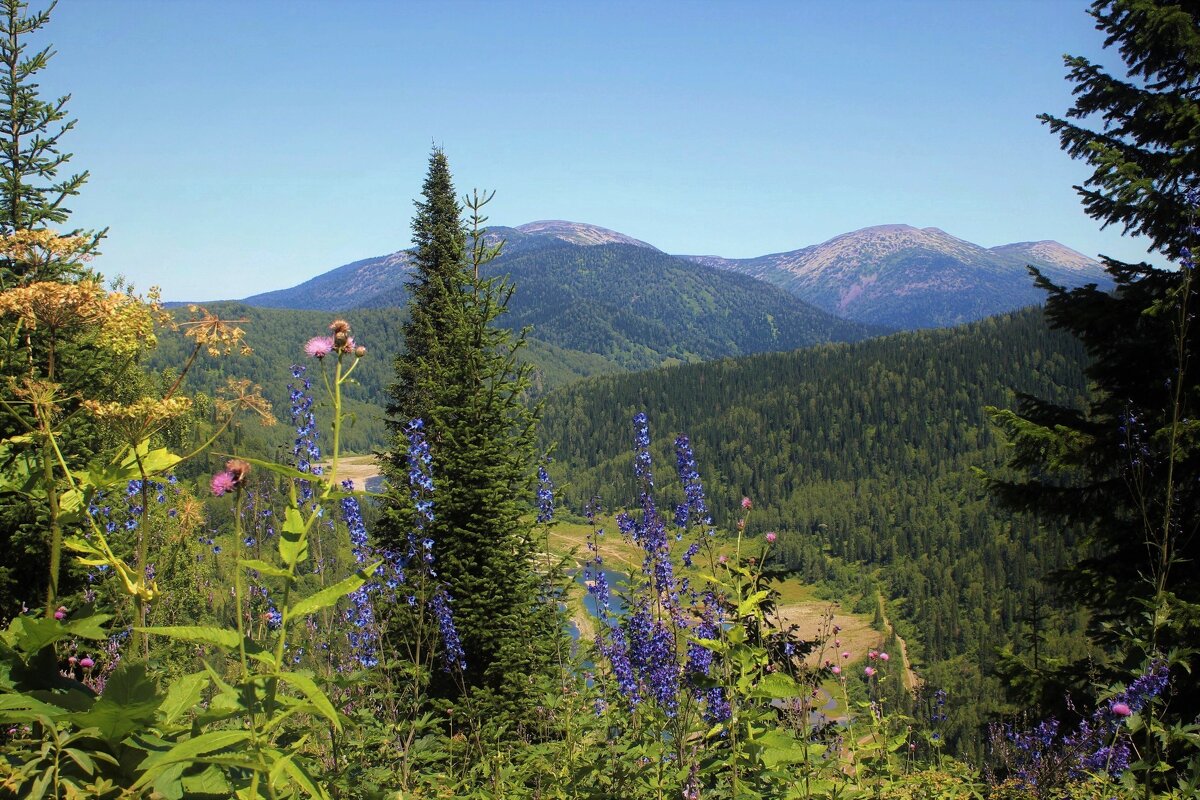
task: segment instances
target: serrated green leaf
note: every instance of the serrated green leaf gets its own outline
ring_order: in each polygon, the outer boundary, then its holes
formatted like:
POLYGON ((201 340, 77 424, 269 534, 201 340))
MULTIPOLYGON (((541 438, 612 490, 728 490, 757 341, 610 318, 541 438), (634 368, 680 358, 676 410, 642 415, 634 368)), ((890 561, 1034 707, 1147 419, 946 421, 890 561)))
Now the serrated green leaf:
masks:
POLYGON ((754 593, 739 603, 737 613, 738 617, 754 616, 758 611, 761 604, 771 593, 767 590, 761 590, 754 593))
POLYGON ((140 632, 155 635, 159 635, 178 640, 205 643, 231 649, 237 648, 239 644, 239 636, 236 631, 208 626, 158 626, 156 627, 134 628, 140 632))
POLYGON ((295 688, 333 725, 339 733, 343 729, 337 712, 329 699, 313 680, 310 672, 283 672, 278 675, 279 679, 295 688))
POLYGON ((308 552, 307 530, 299 510, 290 506, 285 513, 285 520, 279 537, 279 550, 281 558, 285 564, 292 567, 307 560, 308 552))
POLYGON ((370 579, 382 562, 378 561, 374 564, 337 583, 295 603, 285 613, 286 619, 291 619, 301 616, 305 616, 321 609, 335 605, 340 598, 358 589, 370 579))
POLYGON ((5 693, 0 695, 0 722, 4 723, 37 721, 43 719, 49 722, 54 719, 63 716, 65 712, 63 708, 42 701, 25 693, 5 693))
POLYGON ((250 732, 239 730, 225 730, 208 732, 180 742, 165 752, 151 753, 139 766, 145 772, 132 788, 141 788, 154 781, 167 765, 189 762, 204 754, 216 752, 236 745, 250 738, 250 732))
POLYGON ((161 770, 153 783, 154 792, 167 800, 183 800, 184 794, 184 788, 182 784, 182 776, 187 764, 183 763, 174 763, 161 770))
POLYGON ((210 681, 207 672, 199 672, 180 677, 172 682, 169 687, 166 696, 158 708, 167 724, 173 723, 198 703, 203 695, 203 691, 208 685, 210 681))
POLYGON ((104 627, 107 622, 112 619, 112 615, 106 614, 95 614, 77 619, 69 619, 62 625, 72 636, 92 640, 108 639, 108 632, 104 627))
POLYGON ((284 768, 290 778, 308 793, 310 797, 319 798, 326 800, 329 796, 304 769, 289 757, 284 757, 283 762, 284 768))
POLYGON ((783 763, 796 763, 808 760, 808 753, 800 742, 782 730, 771 730, 763 734, 754 741, 761 746, 761 757, 764 764, 767 768, 772 769, 783 763))
POLYGON ((198 773, 184 776, 180 782, 186 796, 199 795, 229 796, 229 785, 221 769, 213 764, 198 773))
POLYGON ((754 688, 749 693, 751 697, 762 699, 774 699, 795 697, 805 693, 802 687, 791 676, 781 673, 772 673, 762 677, 754 688))
POLYGON ((113 744, 118 743, 134 730, 145 726, 152 722, 160 702, 155 685, 147 678, 145 665, 131 662, 123 662, 107 681, 103 695, 87 710, 73 715, 72 720, 78 727, 95 729, 97 737, 113 744))
POLYGON ((62 751, 77 764, 89 778, 95 774, 95 762, 85 751, 74 748, 66 748, 62 751))
POLYGON ((291 572, 286 569, 279 567, 258 559, 245 559, 238 562, 241 567, 245 569, 255 570, 264 575, 275 577, 291 578, 291 572))

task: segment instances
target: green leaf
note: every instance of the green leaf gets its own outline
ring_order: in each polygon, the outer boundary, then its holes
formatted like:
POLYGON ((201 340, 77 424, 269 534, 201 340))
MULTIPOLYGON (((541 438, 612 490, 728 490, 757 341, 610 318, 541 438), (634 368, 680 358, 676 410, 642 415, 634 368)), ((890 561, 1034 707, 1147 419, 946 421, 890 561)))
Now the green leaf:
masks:
POLYGON ((166 695, 159 707, 159 711, 167 724, 173 723, 185 713, 193 708, 201 700, 204 690, 209 683, 209 675, 205 672, 199 672, 180 677, 172 682, 169 687, 166 695))
POLYGON ((261 560, 255 559, 245 559, 238 562, 241 567, 247 569, 255 570, 264 575, 276 577, 291 578, 292 575, 290 571, 261 560))
POLYGON ((305 770, 289 756, 283 759, 283 768, 292 779, 312 797, 324 799, 329 798, 327 794, 305 770))
POLYGON ((335 584, 297 602, 286 611, 286 618, 290 619, 310 614, 327 607, 335 605, 340 598, 356 590, 366 583, 379 567, 382 561, 378 561, 374 564, 335 584))
MULTIPOLYGON (((81 728, 95 729, 97 737, 111 744, 118 744, 130 733, 147 725, 153 721, 159 702, 153 686, 149 684, 149 694, 142 700, 134 702, 128 697, 114 699, 109 697, 111 686, 110 682, 101 698, 87 711, 73 715, 72 721, 81 728)), ((144 672, 144 665, 135 665, 140 669, 144 672)))
POLYGON ((284 563, 291 567, 306 560, 308 553, 307 530, 300 511, 294 507, 289 507, 286 511, 279 542, 279 552, 284 563))
POLYGON ((765 732, 754 741, 762 748, 761 758, 766 767, 770 769, 784 763, 796 763, 808 760, 808 753, 800 742, 784 731, 776 729, 765 732))
POLYGON ((95 640, 107 638, 107 633, 102 626, 111 619, 111 615, 97 614, 63 622, 57 620, 38 616, 22 615, 12 619, 4 637, 12 648, 27 657, 37 653, 47 646, 55 642, 78 637, 95 640))
POLYGON ((0 695, 0 722, 4 723, 37 721, 42 719, 51 720, 64 715, 64 708, 43 702, 25 693, 5 693, 0 695))
POLYGON ((140 632, 155 635, 161 635, 173 639, 211 644, 228 649, 236 649, 239 644, 239 636, 236 631, 208 626, 158 626, 156 627, 134 628, 140 632))
POLYGON ((149 754, 139 767, 145 772, 132 788, 140 788, 154 781, 163 768, 172 764, 191 761, 199 756, 232 747, 250 738, 250 732, 241 730, 223 730, 204 733, 196 737, 187 739, 177 744, 165 752, 149 754))
POLYGON ((738 617, 744 617, 756 615, 761 604, 771 593, 767 590, 761 590, 754 593, 739 603, 737 613, 738 617))
POLYGON ((83 477, 85 483, 97 489, 126 484, 131 480, 140 480, 143 474, 151 476, 165 472, 179 463, 182 459, 164 448, 148 451, 148 444, 144 441, 137 446, 137 451, 129 450, 123 460, 118 464, 110 464, 91 468, 83 477), (142 459, 139 468, 137 455, 142 459))
POLYGON ((184 776, 180 782, 186 796, 205 795, 218 796, 230 796, 230 787, 221 769, 214 765, 210 765, 198 774, 184 776))
POLYGON ((283 672, 278 675, 280 680, 289 684, 302 693, 340 733, 342 729, 341 723, 335 708, 324 692, 317 685, 313 680, 310 672, 283 672))
POLYGON ((751 691, 750 696, 755 698, 766 699, 789 698, 798 696, 805 693, 802 687, 791 677, 783 673, 771 673, 762 677, 751 691))
POLYGON ((104 626, 113 616, 108 614, 94 614, 89 616, 71 619, 63 623, 63 627, 73 636, 93 640, 108 639, 108 631, 104 626))

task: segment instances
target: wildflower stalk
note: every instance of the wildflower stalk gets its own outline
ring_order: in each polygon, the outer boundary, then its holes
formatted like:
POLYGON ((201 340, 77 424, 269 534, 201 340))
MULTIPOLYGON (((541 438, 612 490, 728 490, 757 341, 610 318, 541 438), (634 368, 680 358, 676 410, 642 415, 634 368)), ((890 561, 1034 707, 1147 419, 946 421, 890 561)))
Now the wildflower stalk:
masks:
POLYGON ((249 667, 245 645, 246 636, 243 609, 245 598, 245 588, 243 572, 241 565, 242 555, 243 524, 242 520, 243 504, 243 491, 240 485, 235 488, 234 540, 234 547, 233 551, 235 572, 234 580, 235 600, 235 613, 238 636, 239 656, 241 671, 241 677, 243 681, 249 678, 249 667))

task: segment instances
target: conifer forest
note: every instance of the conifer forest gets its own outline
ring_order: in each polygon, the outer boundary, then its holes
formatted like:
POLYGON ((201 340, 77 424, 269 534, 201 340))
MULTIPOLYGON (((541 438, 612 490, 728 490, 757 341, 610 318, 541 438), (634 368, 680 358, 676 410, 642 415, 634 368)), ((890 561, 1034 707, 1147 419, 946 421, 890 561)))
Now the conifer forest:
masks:
POLYGON ((424 183, 398 188, 397 229, 413 246, 343 284, 349 300, 163 303, 156 289, 101 274, 94 264, 109 231, 75 228, 70 207, 89 191, 90 172, 72 156, 72 100, 42 88, 56 68, 54 3, 0 1, 0 798, 367 798, 1081 800, 1200 797, 1200 362, 1194 251, 1200 235, 1200 4, 1191 0, 1097 0, 1081 11, 1105 38, 1107 62, 1065 57, 1073 106, 1042 115, 1043 133, 1086 173, 1076 192, 1093 222, 1144 238, 1169 267, 1102 259, 1102 277, 1070 286, 1039 265, 1018 268, 1043 302, 942 327, 863 323, 796 300, 795 286, 668 255, 639 241, 553 242, 541 230, 488 227, 495 193, 471 189, 449 146, 405 155, 423 161, 424 183))

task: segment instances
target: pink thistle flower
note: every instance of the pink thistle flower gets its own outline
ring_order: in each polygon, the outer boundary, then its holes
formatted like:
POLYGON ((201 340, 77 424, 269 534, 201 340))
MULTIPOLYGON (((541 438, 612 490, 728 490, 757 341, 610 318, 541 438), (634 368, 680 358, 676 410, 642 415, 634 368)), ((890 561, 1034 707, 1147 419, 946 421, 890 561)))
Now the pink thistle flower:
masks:
POLYGON ((1117 716, 1126 717, 1130 716, 1132 712, 1130 707, 1127 703, 1119 702, 1112 705, 1111 709, 1112 713, 1116 714, 1117 716))
POLYGON ((766 532, 765 539, 768 544, 772 544, 777 540, 777 535, 774 531, 766 532))
POLYGON ((84 669, 88 669, 92 668, 95 664, 94 660, 86 656, 79 661, 79 665, 84 669))
POLYGON ((66 615, 63 611, 59 610, 54 612, 54 618, 60 621, 64 619, 66 615))
POLYGON ((887 652, 883 652, 879 653, 879 659, 885 662, 889 661, 890 657, 887 652))
POLYGON ((831 672, 836 675, 841 673, 841 667, 837 665, 833 665, 831 668, 831 672))
POLYGON ((210 486, 212 491, 215 496, 221 496, 235 488, 236 484, 236 480, 233 474, 228 471, 223 471, 215 474, 212 478, 210 486))
POLYGON ((839 639, 835 639, 834 643, 836 648, 841 646, 841 640, 839 639))
POLYGON ((741 506, 743 510, 750 510, 752 507, 752 503, 751 499, 747 497, 743 497, 741 501, 741 506))
POLYGON ((840 656, 844 659, 849 659, 851 654, 849 651, 843 651, 840 656))
POLYGON ((719 557, 719 561, 722 565, 723 564, 727 563, 728 558, 726 554, 721 554, 719 557))
POLYGON ((305 345, 304 350, 307 355, 321 359, 334 350, 334 341, 332 337, 326 336, 314 336, 305 345))
POLYGON ((873 677, 876 673, 875 668, 869 666, 864 669, 864 674, 868 677, 873 677))
POLYGON ((873 660, 877 659, 879 655, 878 651, 872 650, 868 653, 869 660, 873 660))
POLYGON ((73 665, 77 663, 79 659, 75 656, 73 655, 68 657, 68 662, 73 665))

